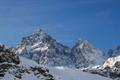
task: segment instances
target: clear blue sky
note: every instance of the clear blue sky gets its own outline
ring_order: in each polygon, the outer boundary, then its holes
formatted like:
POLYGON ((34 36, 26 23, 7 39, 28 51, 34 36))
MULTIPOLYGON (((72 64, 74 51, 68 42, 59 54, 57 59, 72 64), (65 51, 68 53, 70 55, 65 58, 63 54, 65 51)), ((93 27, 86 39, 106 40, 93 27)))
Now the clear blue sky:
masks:
POLYGON ((86 39, 88 40, 96 46, 104 51, 106 51, 110 48, 114 48, 116 46, 120 44, 120 0, 0 0, 0 42, 5 44, 9 46, 14 46, 18 43, 19 43, 22 37, 28 35, 33 32, 40 27, 45 31, 47 32, 57 40, 62 43, 63 43, 68 46, 73 46, 78 39, 86 39))

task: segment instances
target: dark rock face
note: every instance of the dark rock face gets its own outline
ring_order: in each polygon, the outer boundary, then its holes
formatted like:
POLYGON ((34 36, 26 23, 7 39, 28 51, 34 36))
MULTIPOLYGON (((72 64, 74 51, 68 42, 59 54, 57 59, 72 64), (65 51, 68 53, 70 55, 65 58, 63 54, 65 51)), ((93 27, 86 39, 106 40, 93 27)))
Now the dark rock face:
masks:
POLYGON ((4 76, 4 74, 8 69, 14 65, 16 65, 20 63, 19 57, 10 49, 5 47, 4 45, 0 45, 0 77, 3 76, 4 76))
POLYGON ((48 69, 41 67, 37 67, 39 66, 27 68, 23 66, 15 66, 11 68, 11 71, 8 71, 8 72, 16 77, 16 78, 21 79, 22 79, 23 75, 26 74, 34 74, 38 79, 43 80, 55 80, 54 76, 53 76, 50 74, 48 69))
POLYGON ((116 61, 118 62, 115 62, 114 67, 120 68, 120 61, 116 61))
POLYGON ((21 78, 25 75, 23 74, 34 74, 36 77, 37 78, 41 80, 41 79, 44 80, 55 80, 53 76, 50 74, 48 69, 41 67, 37 66, 35 67, 31 67, 33 66, 29 67, 29 68, 19 63, 21 63, 21 62, 19 58, 19 56, 17 56, 13 50, 9 48, 7 48, 3 45, 0 45, 0 79, 4 78, 5 74, 7 73, 12 75, 16 78, 14 79, 23 79, 21 78))
POLYGON ((41 67, 31 67, 31 69, 37 77, 40 77, 42 75, 48 79, 46 80, 55 80, 53 76, 50 74, 49 75, 49 70, 47 69, 45 69, 41 67))

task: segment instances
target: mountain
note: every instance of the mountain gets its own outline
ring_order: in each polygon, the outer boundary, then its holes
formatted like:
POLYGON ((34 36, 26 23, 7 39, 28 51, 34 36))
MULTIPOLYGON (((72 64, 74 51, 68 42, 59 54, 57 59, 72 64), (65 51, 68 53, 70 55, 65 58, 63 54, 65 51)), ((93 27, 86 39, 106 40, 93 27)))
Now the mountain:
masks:
POLYGON ((103 65, 94 66, 94 67, 83 68, 82 71, 87 72, 94 74, 96 74, 106 77, 110 78, 114 80, 120 80, 120 54, 119 56, 108 58, 108 61, 107 59, 103 65))
POLYGON ((120 66, 119 64, 120 62, 120 54, 119 56, 113 57, 108 58, 108 61, 107 59, 103 65, 105 67, 110 67, 111 68, 117 65, 120 66))
POLYGON ((107 55, 108 59, 105 61, 103 65, 102 65, 91 67, 81 69, 85 72, 88 72, 93 74, 97 74, 102 76, 112 78, 114 80, 120 80, 120 47, 119 46, 115 49, 111 49, 109 50, 107 55))
MULTIPOLYGON (((103 65, 104 67, 108 67, 112 68, 113 67, 117 64, 117 66, 120 61, 120 46, 118 46, 114 49, 110 49, 108 52, 107 56, 108 58, 103 65)), ((120 66, 120 65, 119 64, 119 66, 120 66)))
POLYGON ((86 67, 103 63, 103 60, 101 55, 102 53, 102 51, 101 51, 92 45, 86 40, 82 40, 77 42, 76 44, 72 49, 60 43, 59 43, 49 35, 42 30, 41 29, 28 36, 22 38, 21 44, 20 42, 15 49, 16 54, 20 54, 18 55, 25 57, 29 59, 33 59, 31 60, 35 61, 41 65, 50 66, 60 66, 75 67, 79 68, 82 67, 86 67))
POLYGON ((54 39, 46 33, 40 29, 40 30, 37 31, 30 35, 23 38, 20 44, 16 47, 15 52, 16 50, 16 54, 20 54, 18 55, 26 57, 35 61, 41 65, 52 66, 71 66, 75 63, 73 63, 71 49, 59 43, 54 39))
POLYGON ((97 65, 99 64, 99 65, 103 63, 104 61, 103 57, 102 56, 102 51, 101 51, 97 48, 93 46, 93 45, 88 42, 90 41, 84 40, 79 40, 76 44, 72 49, 72 53, 74 54, 75 58, 76 67, 85 67, 97 65))
POLYGON ((114 57, 120 55, 120 46, 118 46, 114 49, 110 49, 107 54, 106 57, 110 58, 108 57, 114 57))

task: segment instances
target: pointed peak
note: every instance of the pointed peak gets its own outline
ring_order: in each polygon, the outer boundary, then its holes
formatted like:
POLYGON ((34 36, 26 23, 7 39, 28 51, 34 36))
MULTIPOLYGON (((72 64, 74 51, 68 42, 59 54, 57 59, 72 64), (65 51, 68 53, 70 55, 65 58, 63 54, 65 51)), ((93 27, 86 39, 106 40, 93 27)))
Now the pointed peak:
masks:
POLYGON ((80 41, 79 39, 75 45, 75 47, 82 48, 87 47, 92 48, 96 48, 87 40, 80 39, 80 41))
POLYGON ((86 40, 83 40, 82 39, 78 40, 79 42, 84 43, 88 43, 90 41, 86 40))
POLYGON ((41 36, 48 37, 49 36, 50 38, 50 35, 45 32, 45 31, 40 28, 38 29, 34 32, 33 31, 32 36, 36 36, 36 35, 40 37, 41 36))
POLYGON ((43 32, 44 31, 40 28, 39 28, 35 31, 39 32, 43 32))
POLYGON ((40 28, 39 28, 34 32, 32 33, 35 34, 46 33, 40 28))
POLYGON ((25 37, 23 37, 22 42, 22 44, 26 44, 24 45, 28 44, 26 45, 30 44, 31 45, 38 42, 42 42, 49 41, 47 42, 53 41, 57 41, 50 36, 50 35, 45 32, 40 28, 38 29, 30 35, 29 35, 25 37))
POLYGON ((89 41, 87 40, 83 40, 81 39, 77 41, 78 46, 79 45, 84 44, 89 44, 89 41))

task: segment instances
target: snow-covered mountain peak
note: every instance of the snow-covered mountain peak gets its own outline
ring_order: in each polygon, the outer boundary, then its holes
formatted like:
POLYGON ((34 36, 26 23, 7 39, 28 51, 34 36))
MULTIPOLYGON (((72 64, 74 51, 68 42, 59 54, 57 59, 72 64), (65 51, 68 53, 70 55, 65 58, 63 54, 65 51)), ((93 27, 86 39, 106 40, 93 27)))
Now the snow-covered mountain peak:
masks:
POLYGON ((22 40, 21 44, 30 45, 32 45, 39 42, 40 44, 40 42, 43 43, 50 43, 51 41, 55 41, 53 38, 41 29, 37 30, 36 32, 34 32, 30 35, 22 38, 22 40))
POLYGON ((78 42, 76 44, 77 47, 82 48, 83 48, 84 45, 88 43, 88 41, 86 40, 78 40, 78 42))
POLYGON ((81 49, 88 48, 96 48, 91 44, 90 43, 88 40, 78 40, 78 41, 75 46, 76 47, 81 49))
POLYGON ((80 40, 75 44, 76 45, 72 48, 75 49, 78 51, 83 52, 84 55, 84 53, 87 54, 85 53, 91 54, 95 54, 102 55, 102 51, 94 46, 87 40, 80 40))
POLYGON ((69 47, 62 45, 64 44, 59 43, 54 39, 42 30, 40 28, 39 30, 33 33, 32 34, 25 37, 24 37, 19 45, 17 45, 16 50, 16 54, 20 54, 22 56, 26 57, 35 61, 40 64, 50 66, 74 66, 76 65, 78 67, 87 67, 91 65, 91 64, 94 65, 99 62, 101 63, 102 62, 101 59, 102 59, 100 55, 102 54, 102 52, 91 44, 90 43, 89 41, 85 40, 79 40, 71 50, 69 47))
POLYGON ((35 32, 33 32, 31 36, 36 36, 41 38, 44 37, 42 38, 46 37, 50 37, 50 35, 49 35, 44 31, 41 29, 36 30, 35 32))
POLYGON ((91 65, 99 64, 103 63, 104 59, 102 57, 102 51, 101 51, 97 48, 92 45, 92 43, 91 45, 89 41, 85 40, 79 40, 72 49, 73 52, 76 58, 75 57, 78 68, 79 67, 87 67, 91 65))
POLYGON ((72 52, 71 54, 71 49, 59 43, 54 39, 46 33, 40 29, 40 30, 37 31, 28 36, 23 38, 21 42, 16 48, 16 54, 20 54, 20 55, 28 58, 33 60, 42 65, 57 66, 62 66, 62 65, 64 66, 73 65, 73 61, 71 60, 72 52))
POLYGON ((107 52, 106 57, 109 57, 107 58, 111 57, 115 57, 120 55, 120 45, 118 46, 114 49, 109 49, 108 54, 107 52))

